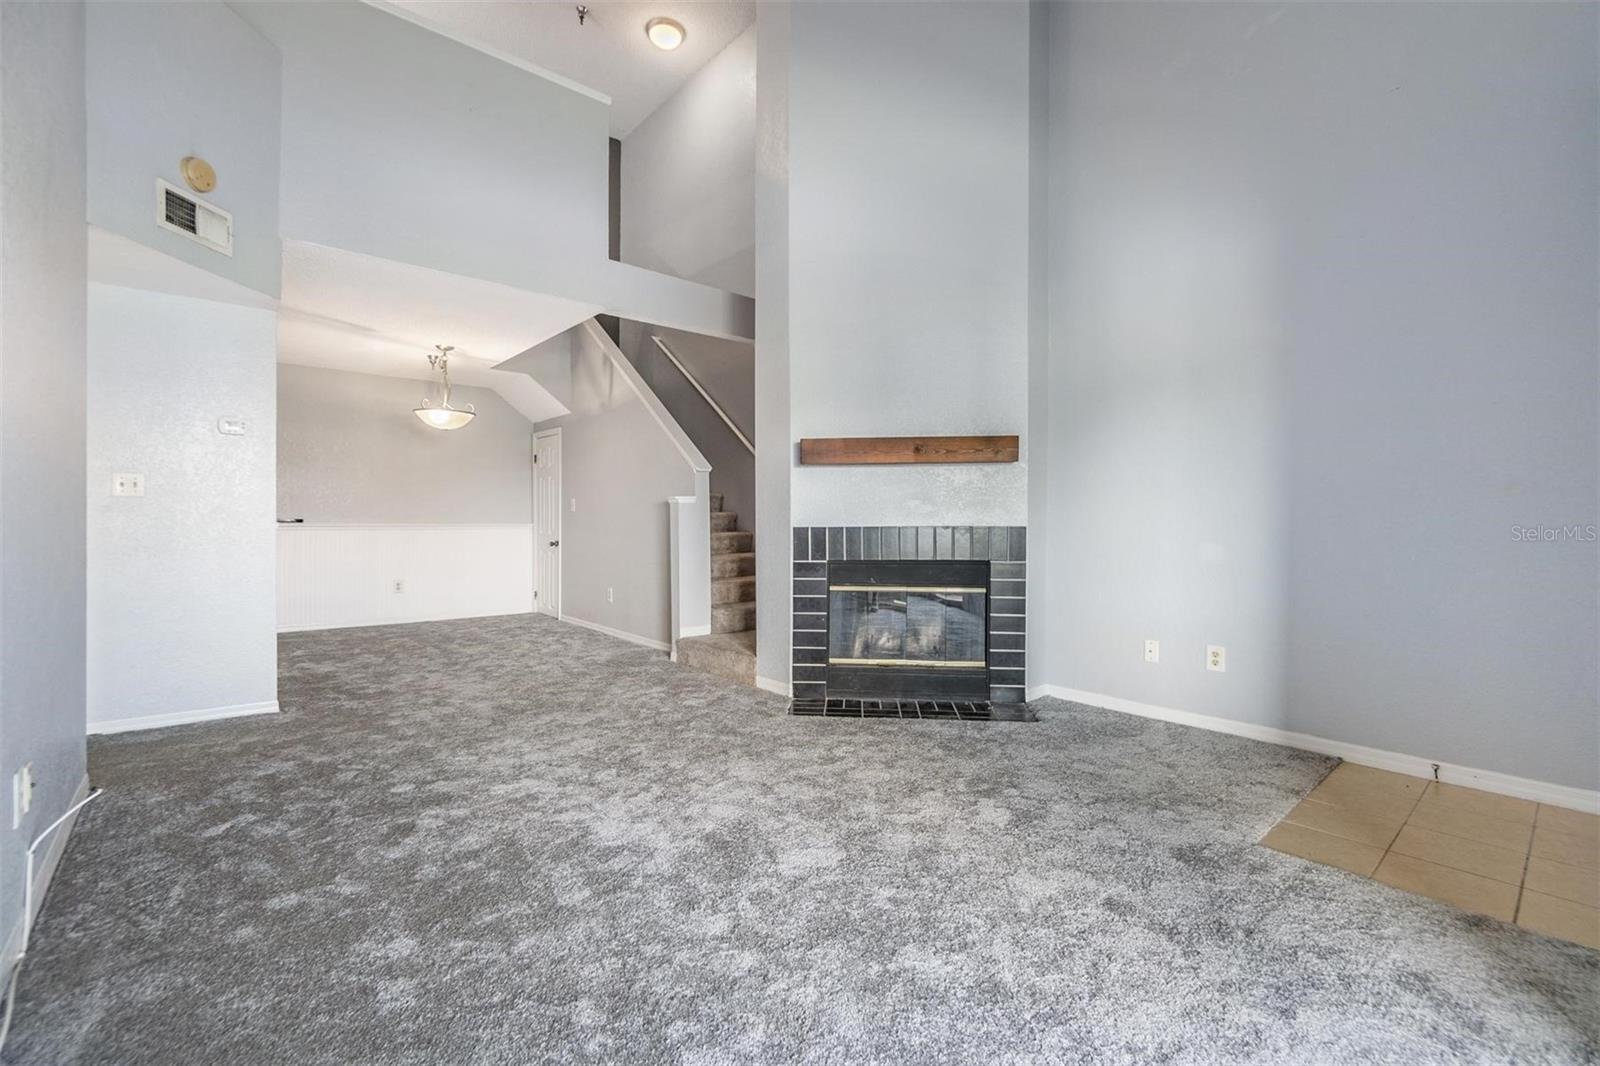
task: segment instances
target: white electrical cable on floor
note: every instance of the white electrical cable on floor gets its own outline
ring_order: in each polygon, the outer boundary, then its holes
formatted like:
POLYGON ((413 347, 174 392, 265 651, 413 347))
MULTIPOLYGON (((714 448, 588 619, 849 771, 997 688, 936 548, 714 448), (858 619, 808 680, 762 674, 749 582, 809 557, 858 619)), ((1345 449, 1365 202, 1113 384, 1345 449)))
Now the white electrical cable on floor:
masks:
POLYGON ((16 989, 22 963, 27 953, 34 913, 33 900, 34 866, 35 854, 40 844, 80 809, 101 794, 103 790, 97 788, 75 804, 38 834, 27 849, 24 888, 24 918, 21 945, 8 976, 4 1017, 0 1024, 0 1053, 2 1053, 12 1019, 16 989))

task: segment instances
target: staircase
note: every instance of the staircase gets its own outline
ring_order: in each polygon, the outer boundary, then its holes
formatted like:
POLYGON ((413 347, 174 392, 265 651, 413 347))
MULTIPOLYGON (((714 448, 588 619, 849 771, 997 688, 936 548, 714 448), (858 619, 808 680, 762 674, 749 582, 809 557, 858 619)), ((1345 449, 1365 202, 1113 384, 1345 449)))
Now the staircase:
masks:
POLYGON ((752 532, 737 530, 737 514, 723 509, 723 496, 714 492, 711 496, 711 635, 679 639, 677 649, 678 663, 746 684, 755 685, 755 558, 752 532))

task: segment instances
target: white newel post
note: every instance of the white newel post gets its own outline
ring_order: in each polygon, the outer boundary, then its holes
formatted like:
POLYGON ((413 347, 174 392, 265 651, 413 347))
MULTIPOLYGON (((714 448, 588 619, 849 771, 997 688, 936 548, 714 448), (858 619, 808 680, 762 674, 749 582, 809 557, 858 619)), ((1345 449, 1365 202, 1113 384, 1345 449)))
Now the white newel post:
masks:
POLYGON ((671 635, 673 660, 677 659, 677 644, 681 638, 709 634, 711 621, 710 568, 710 506, 708 473, 696 471, 696 495, 669 497, 671 635))

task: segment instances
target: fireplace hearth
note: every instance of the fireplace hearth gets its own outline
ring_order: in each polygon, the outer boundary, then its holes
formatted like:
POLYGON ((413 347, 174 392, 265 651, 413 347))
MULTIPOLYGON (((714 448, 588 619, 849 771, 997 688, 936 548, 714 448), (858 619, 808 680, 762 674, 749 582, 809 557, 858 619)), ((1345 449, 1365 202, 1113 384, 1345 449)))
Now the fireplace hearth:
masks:
POLYGON ((796 712, 872 717, 1016 718, 1017 714, 989 715, 988 706, 1025 704, 1026 539, 1024 527, 942 527, 797 527, 794 531, 794 596, 792 688, 796 712))

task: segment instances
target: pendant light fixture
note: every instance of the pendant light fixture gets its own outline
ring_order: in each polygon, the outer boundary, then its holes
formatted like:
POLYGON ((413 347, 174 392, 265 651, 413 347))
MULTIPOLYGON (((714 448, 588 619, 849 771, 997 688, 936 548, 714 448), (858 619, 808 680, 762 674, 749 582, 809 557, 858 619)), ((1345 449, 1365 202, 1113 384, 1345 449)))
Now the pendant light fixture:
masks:
POLYGON ((420 407, 412 412, 428 427, 443 430, 454 430, 467 425, 475 416, 475 406, 469 403, 465 409, 456 409, 450 405, 451 389, 448 372, 448 357, 454 346, 436 344, 437 351, 428 355, 429 366, 440 373, 442 378, 442 398, 439 406, 433 406, 428 398, 424 398, 420 407))

